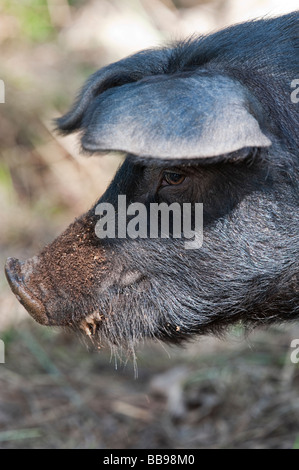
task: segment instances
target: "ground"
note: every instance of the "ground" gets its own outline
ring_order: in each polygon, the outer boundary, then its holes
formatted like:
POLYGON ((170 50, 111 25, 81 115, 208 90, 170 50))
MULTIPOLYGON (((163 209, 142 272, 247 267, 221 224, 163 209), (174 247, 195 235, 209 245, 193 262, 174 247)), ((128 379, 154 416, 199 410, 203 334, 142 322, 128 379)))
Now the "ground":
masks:
POLYGON ((251 333, 247 339, 239 328, 224 339, 203 338, 181 349, 164 346, 158 343, 144 344, 138 352, 137 375, 131 361, 116 364, 108 351, 95 352, 90 350, 75 337, 66 333, 39 326, 29 320, 20 322, 17 328, 8 329, 3 337, 6 347, 5 364, 0 364, 0 448, 21 448, 145 449, 262 448, 299 448, 299 401, 298 397, 299 367, 290 360, 291 353, 290 342, 296 332, 295 328, 273 328, 268 331, 251 333))

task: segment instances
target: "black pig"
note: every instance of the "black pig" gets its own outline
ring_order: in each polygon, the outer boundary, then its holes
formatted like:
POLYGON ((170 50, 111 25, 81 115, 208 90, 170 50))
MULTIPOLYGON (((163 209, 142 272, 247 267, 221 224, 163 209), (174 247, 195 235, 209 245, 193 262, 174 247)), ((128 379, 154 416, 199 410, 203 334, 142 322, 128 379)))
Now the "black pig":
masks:
POLYGON ((57 121, 60 131, 66 134, 80 130, 83 150, 90 153, 114 150, 125 152, 126 158, 107 191, 90 211, 79 218, 38 255, 24 262, 9 257, 6 264, 6 274, 13 291, 34 319, 45 325, 63 325, 84 331, 97 345, 106 340, 113 346, 126 345, 130 351, 140 339, 147 337, 177 343, 196 334, 217 333, 237 321, 253 326, 298 319, 299 274, 298 265, 298 189, 299 105, 294 84, 299 77, 299 13, 295 12, 278 18, 253 21, 234 26, 214 34, 177 43, 170 47, 143 51, 103 68, 90 77, 71 111, 57 121), (175 238, 171 231, 168 238, 132 237, 99 239, 95 228, 101 219, 95 209, 98 203, 109 203, 117 209, 118 195, 126 195, 126 204, 142 203, 147 207, 152 203, 203 203, 203 243, 200 248, 186 249, 183 238, 175 238))

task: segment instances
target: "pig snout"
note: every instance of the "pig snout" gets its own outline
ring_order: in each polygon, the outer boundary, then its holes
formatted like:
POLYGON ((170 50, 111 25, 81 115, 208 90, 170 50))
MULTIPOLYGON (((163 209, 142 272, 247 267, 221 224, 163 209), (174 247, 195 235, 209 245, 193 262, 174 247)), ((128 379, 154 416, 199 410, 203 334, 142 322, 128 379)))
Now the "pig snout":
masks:
POLYGON ((13 292, 19 301, 36 321, 41 324, 46 325, 50 324, 45 307, 41 301, 32 290, 29 289, 26 284, 25 279, 30 271, 32 271, 32 260, 23 263, 15 258, 8 258, 5 265, 5 273, 10 286, 13 292))
POLYGON ((88 222, 83 216, 83 220, 75 222, 56 240, 44 248, 40 254, 22 262, 14 258, 8 258, 5 267, 6 276, 13 292, 19 301, 36 321, 44 325, 61 325, 66 326, 74 322, 74 318, 78 319, 78 311, 84 310, 84 315, 89 314, 91 308, 88 301, 82 301, 84 305, 82 309, 78 308, 78 298, 84 299, 93 297, 90 291, 91 284, 96 290, 97 286, 94 280, 94 270, 103 260, 99 253, 95 256, 92 237, 88 238, 88 222), (85 232, 81 229, 85 226, 85 232))

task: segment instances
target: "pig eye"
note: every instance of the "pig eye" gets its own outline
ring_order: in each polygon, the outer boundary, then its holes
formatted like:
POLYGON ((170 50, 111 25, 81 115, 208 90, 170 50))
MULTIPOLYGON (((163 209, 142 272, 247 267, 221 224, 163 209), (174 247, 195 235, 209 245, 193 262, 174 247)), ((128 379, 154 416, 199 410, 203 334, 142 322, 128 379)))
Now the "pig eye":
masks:
POLYGON ((170 185, 178 185, 182 183, 185 179, 185 176, 179 173, 173 172, 164 172, 163 176, 163 180, 162 183, 170 185))

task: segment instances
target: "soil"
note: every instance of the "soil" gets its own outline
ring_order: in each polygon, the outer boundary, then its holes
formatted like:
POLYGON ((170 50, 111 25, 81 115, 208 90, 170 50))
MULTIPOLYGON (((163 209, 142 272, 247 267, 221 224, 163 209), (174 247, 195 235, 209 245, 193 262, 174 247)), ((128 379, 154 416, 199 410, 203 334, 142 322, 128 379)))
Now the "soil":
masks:
POLYGON ((158 343, 144 344, 138 351, 137 378, 131 361, 122 362, 110 356, 110 351, 95 352, 89 349, 70 334, 34 324, 32 320, 23 320, 17 328, 9 328, 2 337, 5 344, 5 364, 0 364, 0 449, 50 448, 85 449, 158 449, 273 448, 278 449, 299 448, 299 366, 291 362, 291 340, 297 332, 292 328, 273 328, 269 331, 252 333, 246 339, 241 331, 234 331, 227 339, 204 338, 181 349, 163 346, 158 343))

